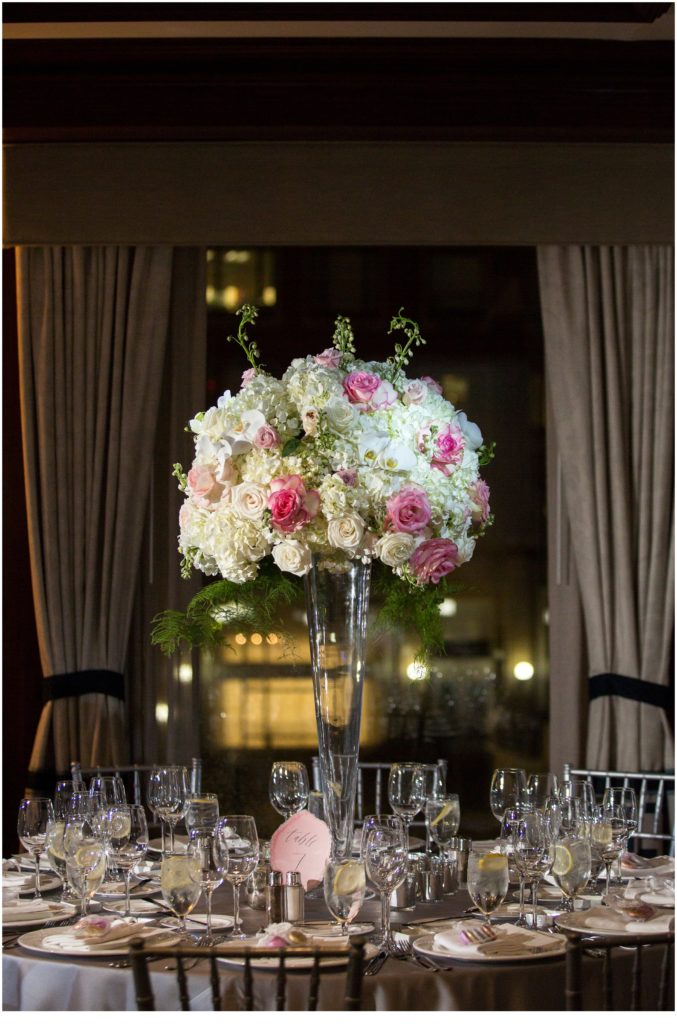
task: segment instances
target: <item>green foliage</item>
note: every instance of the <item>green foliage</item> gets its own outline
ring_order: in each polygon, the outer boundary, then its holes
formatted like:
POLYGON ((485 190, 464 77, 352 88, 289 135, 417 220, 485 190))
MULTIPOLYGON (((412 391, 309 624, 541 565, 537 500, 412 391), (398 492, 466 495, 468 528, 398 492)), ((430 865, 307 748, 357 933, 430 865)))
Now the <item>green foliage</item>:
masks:
POLYGON ((237 336, 228 336, 227 340, 235 342, 243 349, 248 361, 254 370, 258 372, 262 369, 262 364, 260 364, 260 353, 257 345, 255 341, 250 341, 245 329, 247 324, 254 323, 258 315, 258 311, 257 307, 245 303, 240 309, 236 311, 236 315, 240 316, 240 321, 238 328, 237 336))
POLYGON ((443 626, 439 607, 444 598, 465 590, 464 585, 452 583, 448 578, 441 580, 438 585, 423 587, 393 574, 390 570, 383 568, 374 563, 372 586, 374 596, 382 603, 375 624, 377 636, 391 630, 401 633, 405 627, 417 635, 419 643, 415 659, 425 665, 435 655, 442 653, 444 646, 443 626))
POLYGON ((350 356, 354 356, 356 351, 354 341, 354 335, 350 321, 348 317, 338 316, 335 321, 335 330, 333 336, 333 346, 346 357, 350 356))
POLYGON ((390 379, 393 384, 410 361, 412 348, 427 344, 421 335, 418 323, 411 319, 404 316, 402 307, 397 316, 392 317, 388 333, 392 333, 395 330, 402 330, 407 338, 406 344, 395 343, 395 354, 388 358, 387 362, 390 368, 390 379))
POLYGON ((492 441, 487 445, 482 445, 477 451, 480 466, 488 465, 495 457, 496 442, 492 441))
POLYGON ((150 641, 159 647, 167 656, 185 647, 214 648, 228 643, 229 638, 240 632, 246 632, 255 629, 265 635, 271 631, 285 636, 283 609, 303 593, 303 585, 297 578, 280 572, 268 558, 262 565, 260 573, 256 579, 239 584, 224 580, 218 580, 202 588, 189 603, 185 613, 169 610, 162 612, 154 618, 150 641))
POLYGON ((281 453, 284 458, 292 455, 300 448, 302 442, 300 437, 292 437, 284 445, 281 453))

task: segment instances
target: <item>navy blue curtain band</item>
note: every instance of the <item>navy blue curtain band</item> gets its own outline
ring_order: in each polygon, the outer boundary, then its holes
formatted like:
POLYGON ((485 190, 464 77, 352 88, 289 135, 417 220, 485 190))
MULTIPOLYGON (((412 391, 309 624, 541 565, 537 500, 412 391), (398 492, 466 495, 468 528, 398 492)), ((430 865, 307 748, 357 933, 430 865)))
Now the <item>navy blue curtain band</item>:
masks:
POLYGON ((674 691, 672 687, 649 682, 635 678, 612 673, 604 673, 589 678, 589 700, 607 696, 617 696, 662 708, 668 712, 674 706, 674 691))
POLYGON ((77 697, 90 693, 99 693, 124 700, 124 678, 122 674, 111 670, 99 669, 89 669, 47 677, 43 681, 43 699, 45 703, 52 700, 69 697, 77 697))

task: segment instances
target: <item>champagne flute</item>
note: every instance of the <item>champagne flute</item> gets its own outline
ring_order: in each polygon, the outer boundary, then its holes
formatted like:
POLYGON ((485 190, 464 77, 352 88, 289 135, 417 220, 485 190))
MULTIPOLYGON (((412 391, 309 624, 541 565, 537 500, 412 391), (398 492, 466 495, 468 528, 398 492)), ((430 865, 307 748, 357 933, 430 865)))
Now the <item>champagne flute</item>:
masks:
POLYGON ((308 775, 306 767, 302 762, 285 761, 273 763, 269 783, 269 798, 274 809, 286 819, 304 808, 308 801, 310 789, 308 775))
POLYGON ((183 851, 166 853, 162 860, 160 881, 163 899, 179 919, 180 924, 178 933, 182 942, 188 943, 192 941, 188 934, 185 923, 185 916, 192 911, 199 900, 202 889, 202 871, 200 858, 193 852, 183 851))
POLYGON ((186 800, 189 790, 188 773, 186 768, 181 766, 161 766, 152 771, 149 782, 149 805, 152 797, 152 806, 162 821, 168 825, 170 832, 170 852, 174 852, 174 829, 184 814, 186 800))
POLYGON ((211 835, 200 835, 194 837, 188 845, 187 852, 199 859, 201 872, 201 891, 206 894, 207 909, 206 932, 199 944, 204 945, 212 945, 214 941, 212 930, 212 900, 214 891, 223 883, 223 872, 218 863, 215 855, 214 840, 211 835))
POLYGON ((366 874, 364 862, 350 858, 330 858, 325 865, 324 880, 324 895, 327 908, 341 927, 341 935, 346 937, 349 933, 348 925, 357 915, 364 900, 366 884, 366 874))
POLYGON ((467 881, 468 892, 474 904, 484 916, 487 924, 491 926, 491 915, 503 902, 508 891, 509 877, 508 856, 502 853, 481 853, 477 851, 471 851, 468 858, 467 881))
POLYGON ((500 823, 507 808, 526 805, 527 778, 524 769, 510 769, 496 769, 493 773, 490 786, 490 806, 492 813, 500 823))
POLYGON ((144 808, 139 805, 116 805, 108 808, 107 815, 109 824, 108 835, 109 848, 115 866, 123 871, 125 882, 125 917, 131 916, 130 895, 131 876, 134 869, 145 856, 149 840, 147 822, 144 808))
POLYGON ((187 797, 185 805, 185 819, 187 833, 191 839, 213 836, 219 816, 219 806, 217 794, 212 793, 193 793, 187 797))
POLYGON ((402 881, 406 872, 408 857, 407 834, 401 816, 375 816, 364 825, 363 844, 365 851, 365 860, 367 875, 381 893, 382 928, 381 949, 391 953, 396 951, 391 932, 390 917, 390 895, 402 881))
POLYGON ((398 762, 391 765, 388 780, 388 799, 394 814, 401 818, 405 826, 406 850, 408 851, 410 823, 419 811, 423 809, 426 797, 425 766, 419 763, 405 762, 398 762))
POLYGON ((246 938, 239 916, 240 886, 255 870, 259 857, 259 842, 254 818, 246 815, 229 815, 218 819, 215 835, 215 859, 225 878, 231 882, 233 890, 234 922, 232 937, 238 939, 246 938))
POLYGON ((55 822, 54 808, 51 799, 40 797, 24 798, 20 803, 17 826, 18 838, 28 853, 32 854, 35 859, 35 890, 34 899, 41 899, 42 895, 40 884, 39 859, 47 846, 48 827, 55 822))

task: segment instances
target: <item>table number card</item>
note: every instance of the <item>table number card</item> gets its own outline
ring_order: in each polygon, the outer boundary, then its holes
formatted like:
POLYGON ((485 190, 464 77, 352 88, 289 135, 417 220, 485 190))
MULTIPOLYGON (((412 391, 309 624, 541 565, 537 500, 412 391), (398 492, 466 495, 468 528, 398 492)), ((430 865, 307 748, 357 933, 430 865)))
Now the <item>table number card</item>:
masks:
POLYGON ((331 839, 329 830, 326 824, 304 809, 293 815, 280 826, 272 835, 270 847, 270 861, 272 869, 283 872, 296 871, 300 873, 303 886, 307 890, 311 881, 317 882, 323 879, 325 863, 329 859, 331 848, 331 839))

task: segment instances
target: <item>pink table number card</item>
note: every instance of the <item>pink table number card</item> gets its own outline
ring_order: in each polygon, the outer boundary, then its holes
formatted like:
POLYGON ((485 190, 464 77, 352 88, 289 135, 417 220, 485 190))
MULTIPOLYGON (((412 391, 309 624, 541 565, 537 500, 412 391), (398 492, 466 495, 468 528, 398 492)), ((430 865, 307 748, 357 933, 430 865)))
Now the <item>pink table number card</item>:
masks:
POLYGON ((325 865, 330 856, 331 848, 330 832, 326 824, 305 809, 293 815, 272 834, 270 846, 270 861, 272 869, 281 872, 296 871, 300 873, 303 886, 307 891, 310 882, 320 882, 323 878, 325 865))

